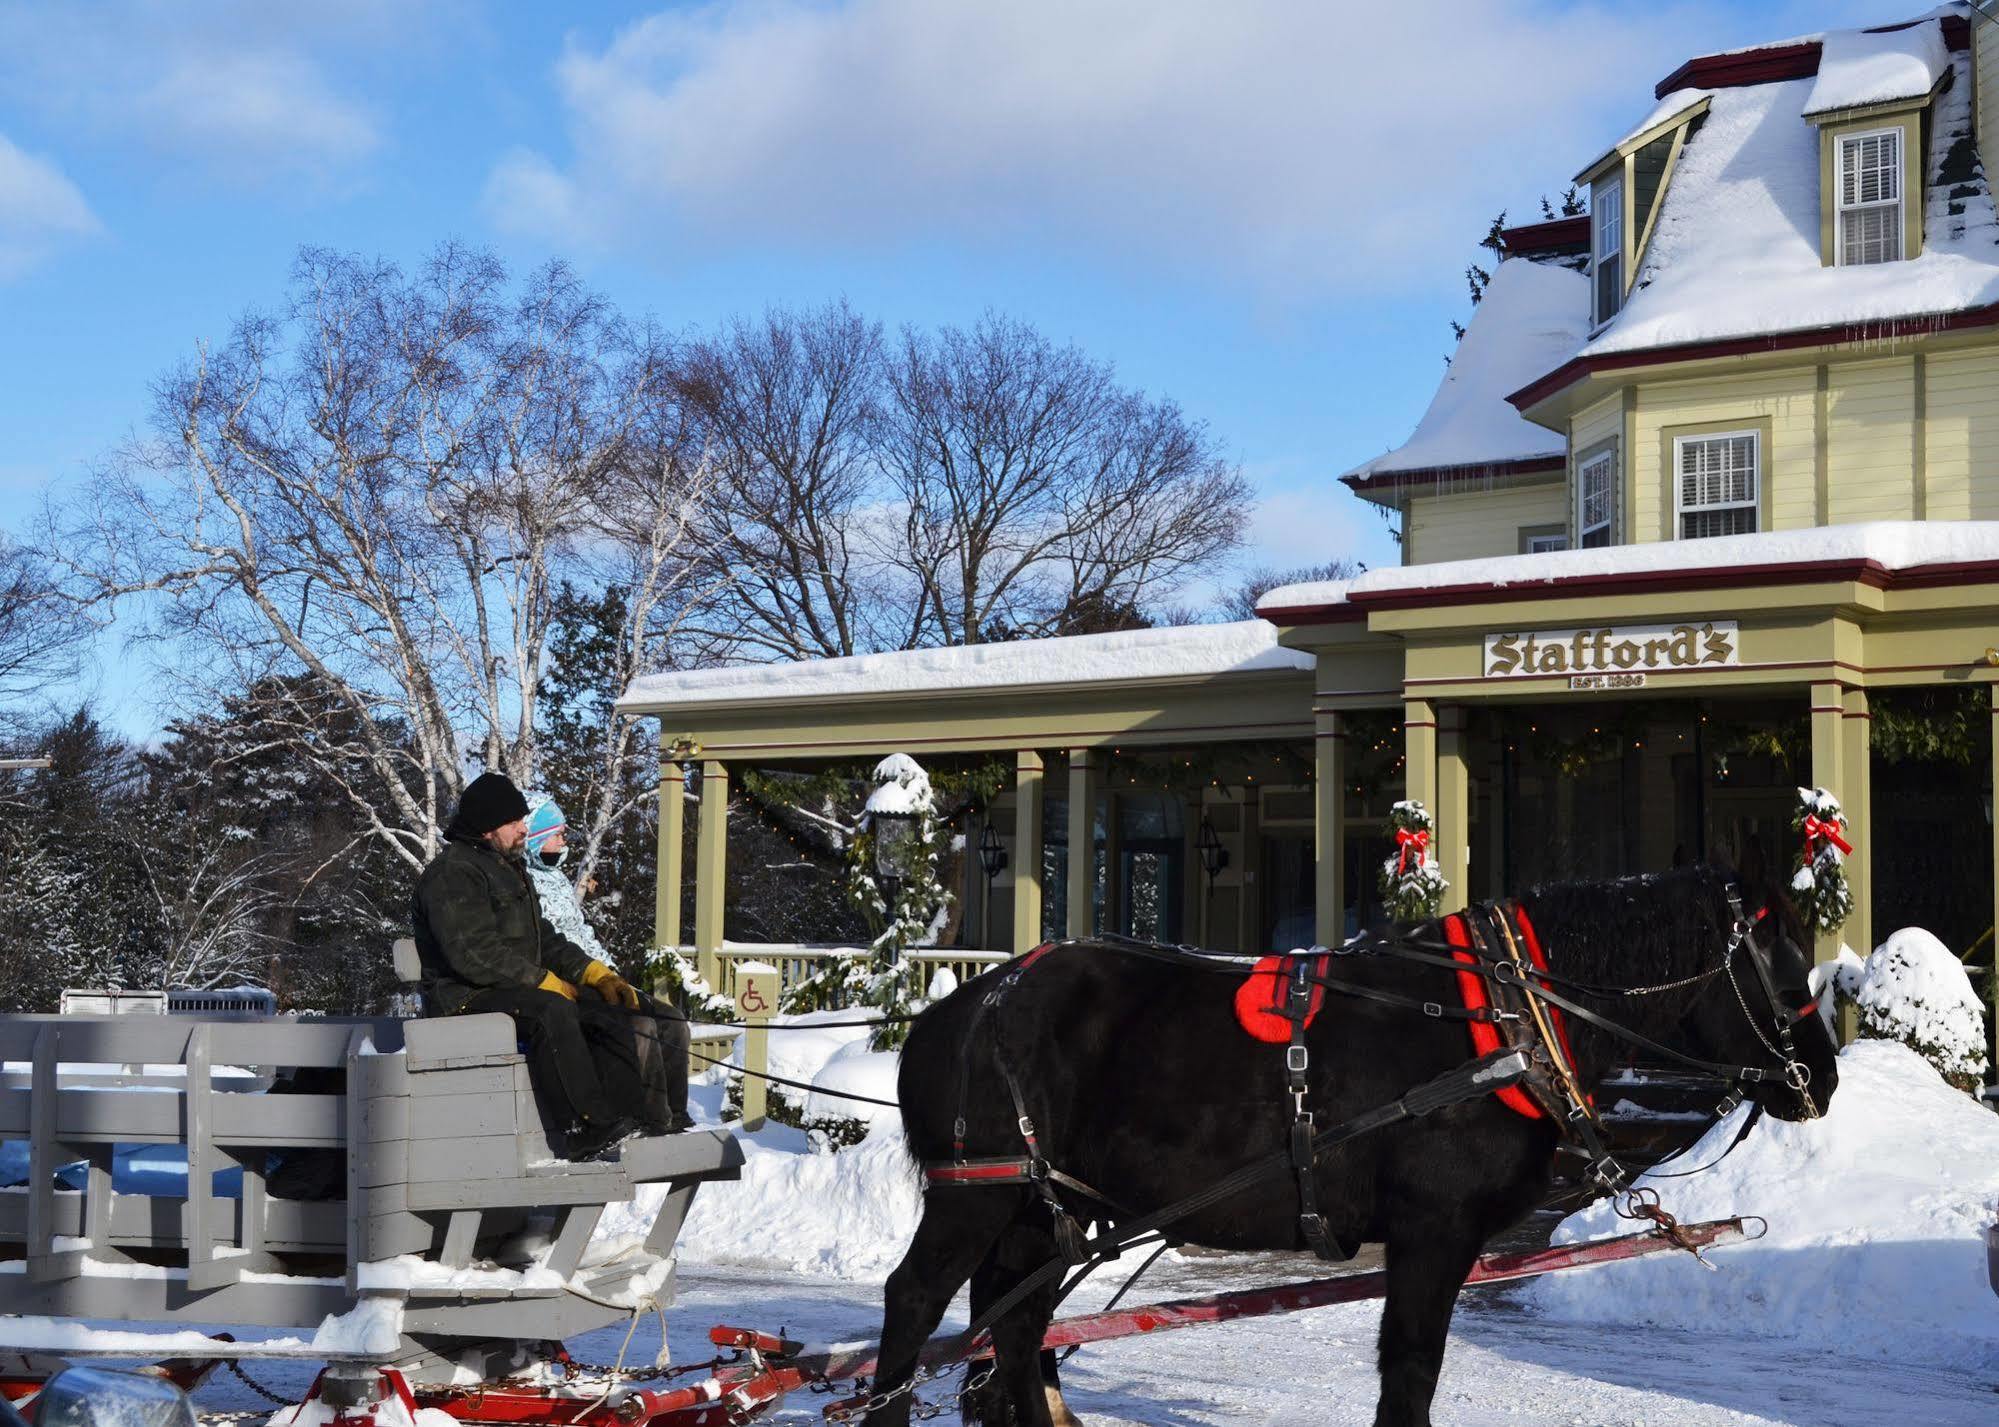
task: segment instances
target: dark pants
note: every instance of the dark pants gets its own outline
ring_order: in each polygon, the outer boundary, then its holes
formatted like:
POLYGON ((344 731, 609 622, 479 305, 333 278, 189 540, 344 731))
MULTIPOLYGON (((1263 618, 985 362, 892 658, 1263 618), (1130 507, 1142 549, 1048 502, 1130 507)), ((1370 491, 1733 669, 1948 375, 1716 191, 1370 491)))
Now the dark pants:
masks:
POLYGON ((651 1123, 663 1128, 685 1121, 688 1090, 690 1029, 684 1015, 669 1002, 641 993, 640 1011, 633 1016, 651 1123))
POLYGON ((565 1103, 572 1120, 600 1128, 620 1118, 649 1119, 632 1015, 587 991, 576 1001, 540 989, 488 988, 475 992, 459 1013, 499 1012, 510 1016, 525 1043, 537 1086, 565 1103))

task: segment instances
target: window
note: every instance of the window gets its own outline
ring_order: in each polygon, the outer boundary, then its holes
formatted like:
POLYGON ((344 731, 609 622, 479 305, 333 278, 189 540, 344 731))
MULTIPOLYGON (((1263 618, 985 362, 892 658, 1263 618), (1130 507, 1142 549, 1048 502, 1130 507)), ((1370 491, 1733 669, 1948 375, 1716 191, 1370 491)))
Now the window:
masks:
POLYGON ((1529 535, 1525 537, 1525 553, 1534 554, 1558 552, 1568 549, 1567 537, 1562 534, 1551 533, 1529 535))
POLYGON ((1585 457, 1578 463, 1576 485, 1576 529, 1578 548, 1606 547, 1612 543, 1611 533, 1615 461, 1613 450, 1606 449, 1585 457))
POLYGON ((1902 131, 1898 128, 1843 136, 1838 139, 1837 260, 1842 266, 1896 261, 1902 257, 1903 206, 1902 201, 1902 131))
POLYGON ((1679 538, 1700 538, 1754 532, 1758 526, 1760 435, 1757 431, 1738 431, 1698 437, 1677 438, 1674 443, 1679 529, 1679 538))
POLYGON ((1598 325, 1609 320, 1619 310, 1623 290, 1622 249, 1622 181, 1613 179, 1597 183, 1592 197, 1592 274, 1594 322, 1598 325))

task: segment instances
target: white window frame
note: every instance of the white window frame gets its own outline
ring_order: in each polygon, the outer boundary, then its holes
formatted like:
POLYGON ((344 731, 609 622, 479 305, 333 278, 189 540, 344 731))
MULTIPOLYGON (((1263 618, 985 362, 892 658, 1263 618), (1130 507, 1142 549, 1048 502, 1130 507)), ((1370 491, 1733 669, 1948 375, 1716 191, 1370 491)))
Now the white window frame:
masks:
POLYGON ((1608 445, 1577 459, 1574 494, 1575 549, 1589 548, 1588 535, 1597 530, 1607 531, 1606 545, 1615 543, 1615 524, 1617 485, 1617 451, 1615 445, 1608 445), (1585 473, 1600 464, 1607 468, 1604 520, 1594 524, 1585 524, 1585 473))
POLYGON ((1552 532, 1538 535, 1529 535, 1526 539, 1527 548, 1525 553, 1532 554, 1554 553, 1568 549, 1568 539, 1565 534, 1552 532))
POLYGON ((1624 227, 1624 185, 1621 175, 1600 180, 1593 187, 1590 216, 1591 232, 1590 288, 1593 325, 1600 326, 1612 319, 1621 308, 1626 275, 1623 269, 1624 227), (1598 271, 1611 261, 1617 263, 1615 303, 1608 312, 1600 310, 1601 282, 1598 271), (1615 251, 1605 252, 1605 225, 1611 227, 1615 251))
POLYGON ((1691 537, 1685 534, 1685 515, 1749 508, 1753 516, 1751 532, 1761 530, 1761 498, 1764 482, 1762 431, 1754 427, 1740 429, 1708 431, 1673 438, 1671 476, 1674 494, 1674 536, 1675 540, 1712 537, 1691 537), (1752 442, 1753 460, 1753 488, 1749 499, 1688 506, 1684 502, 1683 454, 1686 444, 1731 440, 1747 438, 1752 442))
POLYGON ((1835 265, 1872 265, 1876 262, 1899 261, 1909 256, 1905 250, 1906 205, 1906 132, 1900 125, 1836 135, 1833 170, 1835 219, 1835 265), (1893 174, 1895 197, 1891 200, 1879 200, 1869 203, 1845 201, 1847 157, 1850 148, 1867 139, 1891 138, 1894 145, 1894 162, 1889 171, 1893 174), (1893 258, 1848 262, 1846 230, 1849 213, 1891 210, 1893 214, 1892 231, 1895 250, 1893 258))

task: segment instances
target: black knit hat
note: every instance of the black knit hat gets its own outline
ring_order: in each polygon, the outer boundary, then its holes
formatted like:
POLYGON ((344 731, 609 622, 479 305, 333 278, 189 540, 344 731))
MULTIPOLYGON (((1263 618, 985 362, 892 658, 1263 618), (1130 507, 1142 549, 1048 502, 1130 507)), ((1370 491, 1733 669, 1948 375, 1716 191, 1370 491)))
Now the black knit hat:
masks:
POLYGON ((453 829, 477 836, 526 817, 528 806, 522 794, 503 773, 486 772, 474 779, 463 791, 453 821, 453 829))

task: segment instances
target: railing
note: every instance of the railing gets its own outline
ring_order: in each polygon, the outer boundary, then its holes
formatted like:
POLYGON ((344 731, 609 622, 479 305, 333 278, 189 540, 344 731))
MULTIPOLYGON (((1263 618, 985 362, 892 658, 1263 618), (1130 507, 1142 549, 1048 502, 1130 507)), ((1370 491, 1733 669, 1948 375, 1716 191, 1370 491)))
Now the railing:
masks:
MULTIPOLYGON (((781 993, 789 993, 796 985, 838 961, 866 956, 864 949, 837 945, 726 943, 717 955, 720 985, 715 989, 732 998, 736 992, 738 966, 749 961, 778 967, 781 993)), ((960 984, 992 967, 1010 960, 1012 953, 961 948, 915 950, 904 954, 908 960, 927 969, 926 985, 939 969, 950 971, 960 984)), ((694 949, 686 947, 685 952, 692 959, 694 949)))

